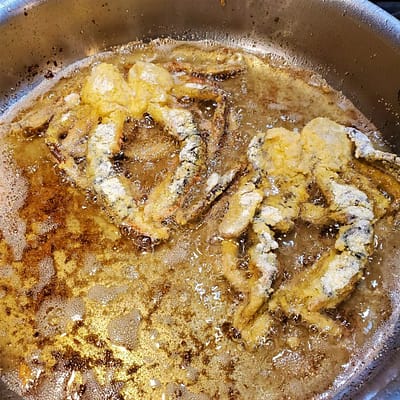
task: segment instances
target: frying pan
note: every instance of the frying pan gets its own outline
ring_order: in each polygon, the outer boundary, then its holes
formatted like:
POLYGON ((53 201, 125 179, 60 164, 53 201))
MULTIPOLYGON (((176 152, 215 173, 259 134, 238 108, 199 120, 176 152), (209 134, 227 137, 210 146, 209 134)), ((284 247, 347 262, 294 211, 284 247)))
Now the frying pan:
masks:
MULTIPOLYGON (((49 79, 61 68, 77 60, 112 46, 138 39, 145 40, 161 37, 189 40, 210 39, 245 48, 251 51, 276 53, 298 65, 318 72, 335 88, 341 90, 381 131, 394 152, 400 153, 400 141, 398 137, 400 121, 400 22, 368 1, 354 0, 165 0, 2 0, 0 6, 0 112, 4 111, 23 95, 44 79, 49 79)), ((393 315, 385 329, 378 332, 368 349, 354 366, 353 374, 338 381, 333 391, 324 398, 377 399, 400 399, 400 354, 396 350, 400 345, 399 307, 395 307, 393 315)), ((398 270, 387 271, 394 292, 400 285, 397 281, 398 270)), ((0 400, 19 398, 0 385, 0 400)))

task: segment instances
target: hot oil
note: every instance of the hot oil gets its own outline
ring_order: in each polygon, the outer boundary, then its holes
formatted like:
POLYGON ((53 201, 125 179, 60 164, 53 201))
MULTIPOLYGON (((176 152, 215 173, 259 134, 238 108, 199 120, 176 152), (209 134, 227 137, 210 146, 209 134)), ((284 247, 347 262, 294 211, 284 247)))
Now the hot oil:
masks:
MULTIPOLYGON (((17 132, 6 138, 9 153, 14 159, 13 172, 18 171, 24 180, 15 183, 22 191, 27 184, 26 198, 17 214, 26 223, 25 244, 21 260, 15 260, 11 246, 1 236, 1 295, 0 352, 4 379, 16 391, 31 398, 52 399, 72 398, 87 399, 97 398, 234 399, 304 399, 326 391, 351 358, 391 314, 391 302, 383 271, 396 255, 399 233, 386 218, 376 227, 376 250, 369 263, 364 278, 350 298, 330 314, 348 328, 344 337, 334 338, 309 328, 298 319, 275 315, 273 326, 255 351, 247 349, 231 325, 232 317, 242 298, 227 283, 222 274, 218 226, 226 208, 227 196, 223 196, 203 217, 185 227, 175 227, 170 241, 142 250, 132 238, 121 233, 92 193, 83 191, 71 184, 57 169, 53 156, 44 142, 42 132, 17 132)), ((232 122, 221 151, 220 166, 233 166, 242 159, 250 139, 257 132, 279 126, 300 130, 312 117, 325 116, 347 125, 366 126, 366 120, 348 101, 310 73, 261 61, 253 57, 246 72, 218 84, 232 94, 232 122)), ((121 155, 114 161, 120 171, 136 185, 138 198, 145 199, 151 188, 162 179, 162 175, 176 167, 179 145, 149 119, 138 126, 132 121, 127 124, 121 155)), ((300 221, 292 232, 278 235, 280 269, 274 288, 310 266, 333 244, 337 226, 315 227, 300 221)), ((169 62, 174 44, 164 46, 125 50, 110 57, 123 71, 138 58, 169 62)), ((87 69, 68 80, 60 82, 34 106, 38 108, 80 89, 87 69)), ((193 61, 191 47, 186 45, 179 48, 181 60, 193 61)))
POLYGON ((121 158, 117 162, 121 170, 128 179, 133 183, 134 187, 142 196, 146 196, 154 186, 160 183, 168 172, 175 169, 178 164, 178 146, 172 138, 166 135, 159 127, 155 127, 153 122, 140 127, 127 127, 125 135, 125 142, 121 148, 121 158))

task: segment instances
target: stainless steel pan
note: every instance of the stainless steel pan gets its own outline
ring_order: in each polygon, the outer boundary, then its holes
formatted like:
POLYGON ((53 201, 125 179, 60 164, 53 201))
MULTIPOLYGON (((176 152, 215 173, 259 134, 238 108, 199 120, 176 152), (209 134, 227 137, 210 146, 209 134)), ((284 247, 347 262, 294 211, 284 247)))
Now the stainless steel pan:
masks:
MULTIPOLYGON (((31 1, 3 0, 0 5, 0 112, 4 110, 23 94, 43 79, 48 79, 61 67, 105 48, 137 39, 149 39, 166 36, 181 39, 213 39, 259 51, 271 51, 276 52, 300 65, 316 71, 326 78, 332 86, 343 91, 375 124, 382 132, 394 151, 400 152, 399 128, 400 118, 400 23, 368 1, 361 0, 227 0, 224 7, 219 0, 35 0, 31 1)), ((391 399, 400 398, 400 357, 396 351, 400 344, 400 328, 397 311, 389 327, 377 337, 375 344, 355 370, 351 379, 344 379, 333 395, 337 398, 364 398, 391 399)), ((4 388, 0 386, 0 399, 18 399, 4 388)), ((395 280, 398 271, 391 271, 389 279, 395 280)))

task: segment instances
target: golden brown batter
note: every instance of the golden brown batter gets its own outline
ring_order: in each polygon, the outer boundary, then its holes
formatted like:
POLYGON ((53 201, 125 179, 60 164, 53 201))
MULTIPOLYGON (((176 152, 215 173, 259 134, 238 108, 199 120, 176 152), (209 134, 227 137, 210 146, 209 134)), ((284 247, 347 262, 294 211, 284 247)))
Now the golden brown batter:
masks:
POLYGON ((0 182, 0 355, 2 376, 9 386, 28 399, 310 399, 330 389, 336 377, 351 367, 351 359, 392 314, 392 304, 383 269, 391 267, 398 251, 400 186, 398 182, 399 158, 374 148, 381 148, 371 125, 354 106, 314 74, 290 67, 281 62, 214 45, 153 42, 148 45, 130 45, 99 57, 70 76, 62 79, 8 121, 5 116, 1 127, 0 182))

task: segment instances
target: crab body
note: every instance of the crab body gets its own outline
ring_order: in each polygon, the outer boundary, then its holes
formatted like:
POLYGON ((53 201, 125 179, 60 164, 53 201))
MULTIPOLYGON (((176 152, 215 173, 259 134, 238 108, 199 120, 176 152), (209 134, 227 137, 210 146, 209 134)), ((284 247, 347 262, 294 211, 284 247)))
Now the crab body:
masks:
POLYGON ((219 144, 226 129, 228 112, 228 95, 218 86, 217 81, 230 78, 244 70, 245 64, 238 54, 231 63, 232 53, 214 64, 210 60, 211 53, 199 51, 199 56, 203 56, 206 61, 197 69, 187 62, 160 63, 136 61, 125 75, 117 66, 103 62, 93 66, 79 93, 72 93, 60 100, 57 109, 46 108, 46 112, 31 115, 24 121, 19 122, 19 128, 34 130, 40 127, 44 132, 45 141, 54 155, 60 169, 68 179, 82 189, 93 192, 112 220, 126 230, 137 236, 149 238, 153 245, 170 237, 168 220, 174 218, 179 224, 185 224, 205 209, 219 197, 235 178, 238 168, 226 171, 222 176, 211 170, 210 165, 218 155, 219 144), (133 120, 139 121, 148 117, 179 144, 179 151, 176 169, 167 173, 162 181, 152 188, 145 203, 136 198, 130 180, 116 167, 115 158, 120 157, 126 133, 125 124, 133 120), (203 198, 186 212, 179 214, 179 210, 189 189, 202 178, 206 187, 203 198), (216 105, 211 121, 199 118, 196 108, 186 106, 188 100, 196 102, 209 101, 216 105))
MULTIPOLYGON (((244 301, 235 314, 233 324, 242 334, 243 339, 253 346, 267 330, 272 320, 273 313, 280 311, 287 315, 301 316, 303 321, 329 333, 339 335, 342 328, 322 311, 333 308, 347 297, 361 277, 372 250, 374 224, 388 210, 390 202, 387 196, 381 192, 365 177, 352 169, 354 146, 356 155, 362 157, 359 144, 369 146, 368 161, 374 159, 373 147, 365 135, 358 131, 356 143, 354 131, 325 118, 316 118, 308 123, 301 132, 292 132, 282 128, 271 129, 254 137, 248 146, 249 174, 243 177, 236 192, 230 197, 228 209, 220 225, 220 233, 223 239, 222 248, 223 269, 226 277, 236 289, 244 294, 244 301), (341 225, 333 248, 310 268, 297 274, 294 278, 274 291, 272 286, 279 269, 277 254, 279 248, 274 231, 287 232, 292 230, 297 219, 303 219, 314 224, 323 225, 330 221, 341 225), (234 244, 245 230, 253 243, 248 249, 248 267, 251 277, 247 277, 237 269, 239 252, 234 244), (308 188, 316 184, 326 199, 326 206, 312 205, 308 188)), ((376 150, 376 159, 381 160, 394 159, 390 154, 376 150)))

